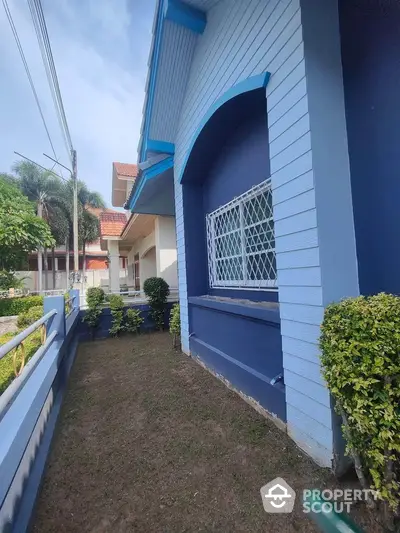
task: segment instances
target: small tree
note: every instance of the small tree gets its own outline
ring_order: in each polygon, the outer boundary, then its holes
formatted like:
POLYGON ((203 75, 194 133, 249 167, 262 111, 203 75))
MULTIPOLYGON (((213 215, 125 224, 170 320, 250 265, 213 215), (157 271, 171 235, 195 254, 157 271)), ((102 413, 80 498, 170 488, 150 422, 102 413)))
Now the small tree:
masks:
POLYGON ((400 508, 400 305, 400 297, 382 293, 374 296, 352 298, 328 306, 325 312, 320 343, 324 376, 331 392, 335 398, 337 410, 342 415, 344 435, 347 441, 347 452, 353 457, 357 473, 363 489, 374 488, 383 502, 387 529, 392 530, 400 508))
POLYGON ((124 314, 123 310, 124 304, 122 296, 115 294, 109 297, 109 301, 112 318, 112 325, 109 331, 111 336, 118 336, 124 329, 124 323, 123 325, 124 318, 124 314))
POLYGON ((88 324, 91 329, 92 337, 94 337, 95 329, 98 327, 105 299, 105 294, 102 288, 96 287, 92 287, 87 290, 87 294, 86 301, 87 299, 88 308, 85 315, 82 320, 88 324))
POLYGON ((163 278, 155 277, 151 277, 144 281, 144 291, 149 303, 151 309, 150 314, 155 325, 158 330, 162 330, 164 327, 164 319, 167 301, 168 296, 170 292, 168 283, 163 278))
POLYGON ((180 337, 181 332, 180 319, 180 306, 178 303, 173 306, 171 310, 170 317, 169 329, 170 333, 173 337, 173 344, 174 348, 176 348, 177 342, 177 338, 180 337))
POLYGON ((125 330, 130 333, 137 333, 140 331, 140 327, 144 320, 139 309, 130 308, 126 311, 125 318, 125 330))

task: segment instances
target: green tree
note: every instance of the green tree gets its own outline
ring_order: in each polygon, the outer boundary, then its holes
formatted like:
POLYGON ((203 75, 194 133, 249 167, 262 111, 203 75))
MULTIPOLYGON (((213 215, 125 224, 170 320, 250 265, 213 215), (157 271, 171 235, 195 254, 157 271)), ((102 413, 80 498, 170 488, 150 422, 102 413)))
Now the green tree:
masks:
MULTIPOLYGON (((66 254, 67 285, 68 284, 69 258, 69 248, 70 236, 72 225, 70 214, 64 201, 60 201, 60 205, 53 205, 49 211, 47 220, 49 224, 53 237, 54 237, 56 246, 65 246, 66 254)), ((53 289, 56 289, 55 268, 55 248, 53 245, 52 250, 52 281, 53 289)))
POLYGON ((14 184, 4 177, 0 177, 0 270, 11 272, 19 268, 27 259, 29 254, 41 246, 53 246, 54 240, 51 234, 50 229, 46 221, 35 215, 34 205, 21 192, 14 184))
MULTIPOLYGON (((63 182, 56 176, 50 172, 43 171, 33 163, 26 161, 19 161, 12 167, 17 175, 20 189, 28 198, 36 204, 37 210, 37 215, 41 218, 48 220, 51 218, 51 213, 53 208, 61 203, 64 195, 64 189, 63 182)), ((44 255, 43 253, 45 276, 45 289, 48 289, 48 276, 47 247, 43 242, 44 255)), ((39 292, 42 288, 42 251, 40 246, 38 250, 39 292)))

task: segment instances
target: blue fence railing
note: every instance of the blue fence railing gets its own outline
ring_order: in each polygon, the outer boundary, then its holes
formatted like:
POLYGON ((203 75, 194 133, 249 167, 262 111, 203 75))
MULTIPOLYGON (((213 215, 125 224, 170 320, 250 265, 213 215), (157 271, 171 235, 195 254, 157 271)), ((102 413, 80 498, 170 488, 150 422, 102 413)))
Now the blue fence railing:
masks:
POLYGON ((77 342, 75 333, 79 320, 79 291, 73 290, 66 301, 63 295, 44 297, 44 316, 0 348, 0 360, 12 351, 19 351, 22 361, 16 377, 0 397, 0 531, 26 532, 28 528, 51 440, 68 376, 76 351, 77 342), (26 365, 24 365, 23 346, 27 338, 38 329, 42 329, 42 344, 26 365))

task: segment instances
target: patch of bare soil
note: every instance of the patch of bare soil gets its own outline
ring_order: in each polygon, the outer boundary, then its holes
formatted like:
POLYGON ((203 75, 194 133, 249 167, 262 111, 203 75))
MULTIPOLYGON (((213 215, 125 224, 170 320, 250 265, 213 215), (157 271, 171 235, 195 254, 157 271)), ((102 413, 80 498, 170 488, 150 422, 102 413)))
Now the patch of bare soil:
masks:
MULTIPOLYGON (((281 476, 297 491, 307 488, 336 488, 338 484, 328 471, 318 467, 294 445, 292 441, 271 422, 260 415, 235 394, 190 358, 172 349, 170 335, 156 333, 89 343, 80 346, 59 421, 32 529, 37 533, 114 533, 181 532, 258 533, 313 532, 317 530, 297 500, 294 512, 289 515, 272 515, 264 512, 259 488, 276 477, 281 476)), ((378 532, 363 506, 355 509, 356 520, 369 532, 378 532)))

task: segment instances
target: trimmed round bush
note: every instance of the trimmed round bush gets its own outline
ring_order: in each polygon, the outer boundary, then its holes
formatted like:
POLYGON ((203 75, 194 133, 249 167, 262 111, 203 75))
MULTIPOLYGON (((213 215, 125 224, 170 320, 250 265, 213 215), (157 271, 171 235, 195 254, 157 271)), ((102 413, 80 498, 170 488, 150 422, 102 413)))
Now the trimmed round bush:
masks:
POLYGON ((168 283, 162 278, 156 277, 152 277, 145 280, 144 285, 144 292, 148 299, 149 305, 151 309, 150 315, 157 329, 162 330, 164 326, 164 317, 168 296, 170 292, 168 283))

